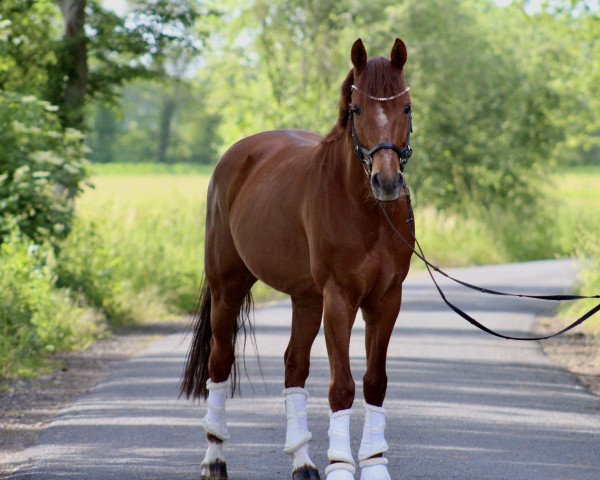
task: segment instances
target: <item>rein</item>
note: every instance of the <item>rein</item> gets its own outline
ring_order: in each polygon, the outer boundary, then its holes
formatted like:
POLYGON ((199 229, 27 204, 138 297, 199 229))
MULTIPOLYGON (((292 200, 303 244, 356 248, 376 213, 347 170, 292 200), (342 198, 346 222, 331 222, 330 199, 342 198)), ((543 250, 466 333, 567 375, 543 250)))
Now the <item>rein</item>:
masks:
POLYGON ((491 335, 509 340, 530 341, 544 340, 558 336, 572 329, 581 324, 600 310, 600 303, 587 312, 569 325, 558 332, 550 335, 537 337, 516 337, 499 333, 487 327, 449 301, 433 275, 432 270, 457 283, 467 288, 492 295, 535 299, 549 301, 571 301, 587 299, 600 299, 600 295, 587 296, 577 295, 540 295, 518 294, 511 293, 480 287, 461 280, 452 276, 427 260, 414 231, 414 219, 410 217, 411 203, 410 194, 407 188, 406 193, 407 213, 408 217, 407 222, 412 238, 417 246, 418 252, 409 242, 394 224, 390 218, 384 205, 380 203, 385 218, 392 230, 415 255, 424 263, 431 278, 440 296, 447 306, 474 326, 491 335))
MULTIPOLYGON (((587 296, 577 295, 534 295, 509 293, 477 286, 454 277, 427 260, 414 231, 414 219, 409 215, 412 210, 410 194, 406 186, 407 222, 411 236, 416 245, 417 249, 406 239, 390 218, 384 205, 379 202, 385 218, 391 229, 414 254, 424 263, 431 278, 440 296, 447 306, 472 325, 489 334, 497 337, 511 340, 528 341, 544 340, 558 336, 576 327, 600 311, 600 303, 566 327, 554 334, 536 337, 516 337, 499 333, 485 326, 448 300, 435 278, 432 270, 465 287, 479 292, 492 295, 534 299, 548 301, 573 301, 587 299, 600 299, 600 295, 587 296)), ((361 145, 356 133, 354 123, 354 115, 359 112, 359 107, 349 104, 349 117, 350 131, 354 146, 354 153, 357 159, 363 164, 366 174, 370 176, 372 165, 372 156, 380 150, 385 149, 391 149, 398 155, 400 162, 400 170, 403 175, 405 166, 412 154, 412 149, 410 145, 410 135, 412 131, 412 113, 408 111, 409 119, 407 139, 405 145, 401 148, 392 143, 381 143, 369 150, 361 145)), ((399 93, 389 97, 375 97, 361 91, 353 84, 352 89, 372 100, 379 101, 386 101, 393 100, 407 93, 411 89, 407 87, 399 93)))

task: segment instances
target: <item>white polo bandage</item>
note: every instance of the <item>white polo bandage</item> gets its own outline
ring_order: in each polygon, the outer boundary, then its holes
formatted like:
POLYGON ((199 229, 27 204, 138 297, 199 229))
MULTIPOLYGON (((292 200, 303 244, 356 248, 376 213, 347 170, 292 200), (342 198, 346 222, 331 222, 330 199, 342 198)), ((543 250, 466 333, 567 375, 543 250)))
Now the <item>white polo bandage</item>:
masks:
POLYGON ((294 387, 283 390, 285 402, 287 426, 284 450, 285 454, 292 454, 311 440, 312 436, 308 429, 307 416, 307 401, 308 393, 304 388, 298 387, 294 387))
POLYGON ((286 442, 284 448, 285 453, 291 456, 293 464, 292 471, 308 466, 316 468, 309 456, 308 442, 311 440, 312 436, 308 429, 307 414, 307 404, 308 392, 304 388, 298 387, 292 387, 283 390, 286 412, 287 427, 286 432, 286 442))
POLYGON ((366 460, 375 455, 385 453, 389 448, 384 436, 385 428, 385 408, 370 405, 365 402, 365 417, 362 440, 360 445, 358 457, 360 462, 366 460))
POLYGON ((327 466, 325 470, 326 480, 354 480, 355 468, 354 466, 347 463, 334 463, 327 466))
POLYGON ((361 473, 360 480, 391 480, 387 467, 388 459, 381 457, 377 457, 366 460, 360 462, 361 469, 361 473))
POLYGON ((207 403, 208 410, 202 421, 202 425, 207 433, 212 435, 223 441, 228 440, 229 435, 226 418, 226 403, 227 389, 229 385, 229 381, 215 383, 208 379, 207 386, 209 393, 207 403))
POLYGON ((328 451, 327 452, 329 461, 340 462, 344 462, 354 466, 355 464, 351 451, 349 427, 350 417, 352 409, 338 411, 334 413, 330 413, 330 427, 328 433, 330 442, 328 451))

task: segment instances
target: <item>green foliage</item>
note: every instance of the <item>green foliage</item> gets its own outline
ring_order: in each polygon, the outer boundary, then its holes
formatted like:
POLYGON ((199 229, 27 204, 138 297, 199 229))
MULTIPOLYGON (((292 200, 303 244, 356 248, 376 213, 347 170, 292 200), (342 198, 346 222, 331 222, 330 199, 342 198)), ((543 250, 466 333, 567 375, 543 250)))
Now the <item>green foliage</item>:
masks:
POLYGON ((73 129, 62 130, 53 106, 32 96, 26 96, 0 91, 0 186, 0 242, 7 233, 8 217, 15 218, 20 231, 33 240, 40 242, 64 237, 69 232, 73 213, 72 199, 81 192, 81 184, 86 174, 85 170, 83 136, 73 129))
POLYGON ((46 92, 51 70, 55 67, 57 61, 53 43, 58 37, 62 28, 59 10, 52 0, 1 0, 0 5, 0 90, 5 90, 44 97, 46 92))
POLYGON ((73 232, 62 242, 56 269, 58 279, 57 283, 58 287, 67 289, 79 296, 82 302, 103 313, 112 324, 122 324, 132 320, 131 312, 127 305, 126 293, 122 284, 122 279, 117 276, 116 270, 119 259, 115 257, 112 248, 98 232, 98 228, 93 221, 78 219, 74 224, 73 232))
POLYGON ((55 270, 56 262, 52 249, 47 245, 35 246, 21 237, 14 224, 7 238, 0 246, 0 338, 0 378, 16 375, 27 376, 34 374, 39 367, 42 358, 49 353, 84 346, 103 332, 101 325, 93 314, 77 306, 70 297, 69 292, 55 288, 56 278, 55 270))

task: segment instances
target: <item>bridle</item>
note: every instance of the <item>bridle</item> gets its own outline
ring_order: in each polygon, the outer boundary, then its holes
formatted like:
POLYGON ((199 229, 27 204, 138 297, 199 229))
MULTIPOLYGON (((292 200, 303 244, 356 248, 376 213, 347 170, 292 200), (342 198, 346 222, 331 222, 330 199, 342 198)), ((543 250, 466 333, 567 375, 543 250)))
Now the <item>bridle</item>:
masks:
MULTIPOLYGON (((359 109, 356 105, 350 104, 348 113, 349 117, 350 130, 354 146, 354 153, 356 157, 362 164, 368 177, 371 175, 372 165, 373 161, 372 158, 374 154, 383 149, 390 149, 398 155, 401 174, 404 173, 404 168, 412 154, 412 149, 410 145, 410 135, 412 132, 412 111, 407 112, 409 118, 407 139, 402 149, 393 143, 380 143, 370 150, 361 145, 355 130, 354 121, 354 115, 358 113, 359 109)), ((351 89, 360 93, 369 99, 382 102, 396 99, 410 91, 410 87, 407 87, 402 91, 390 97, 378 97, 372 96, 363 92, 353 84, 351 89)))

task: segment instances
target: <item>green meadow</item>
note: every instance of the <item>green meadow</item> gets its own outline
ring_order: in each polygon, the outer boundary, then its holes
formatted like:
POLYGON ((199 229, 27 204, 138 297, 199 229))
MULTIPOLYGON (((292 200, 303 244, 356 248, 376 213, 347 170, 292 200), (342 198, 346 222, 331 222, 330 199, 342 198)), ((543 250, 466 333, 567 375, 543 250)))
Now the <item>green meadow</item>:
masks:
MULTIPOLYGON (((211 170, 207 167, 118 164, 95 166, 92 181, 96 188, 87 190, 79 201, 77 229, 89 230, 102 240, 103 255, 111 265, 123 288, 170 307, 186 310, 193 308, 202 270, 203 252, 203 232, 206 192, 211 170)), ((548 208, 552 208, 552 237, 547 240, 555 247, 553 257, 590 256, 598 255, 588 246, 600 231, 600 168, 571 169, 552 178, 548 186, 548 208)), ((498 243, 489 229, 474 218, 452 216, 428 206, 417 205, 415 214, 418 234, 423 247, 433 260, 443 266, 462 266, 513 261, 521 256, 498 243)), ((276 293, 260 284, 254 293, 259 301, 270 300, 276 293)), ((414 262, 413 268, 421 268, 420 262, 414 262)))

